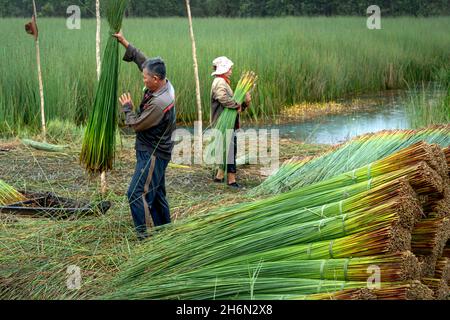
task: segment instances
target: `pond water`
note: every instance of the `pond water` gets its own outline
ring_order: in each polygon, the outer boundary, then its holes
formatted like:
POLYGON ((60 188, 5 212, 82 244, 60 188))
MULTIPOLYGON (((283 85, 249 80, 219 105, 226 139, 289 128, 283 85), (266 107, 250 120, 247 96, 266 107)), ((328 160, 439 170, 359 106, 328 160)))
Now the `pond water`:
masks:
POLYGON ((280 137, 289 138, 303 141, 307 143, 324 144, 334 144, 343 142, 351 138, 365 133, 376 132, 387 129, 408 129, 409 125, 407 119, 405 108, 398 97, 385 100, 382 104, 370 107, 370 110, 356 111, 347 114, 331 115, 321 117, 311 120, 294 123, 277 124, 245 125, 245 128, 256 128, 279 129, 280 137))
MULTIPOLYGON (((278 123, 272 123, 266 122, 258 123, 244 122, 242 126, 244 130, 252 128, 257 129, 279 129, 279 134, 281 138, 288 138, 302 141, 306 143, 315 144, 336 144, 344 142, 358 135, 386 130, 399 129, 410 129, 405 103, 407 91, 403 90, 397 90, 395 91, 387 91, 374 95, 367 95, 358 97, 359 105, 368 106, 342 114, 320 116, 311 120, 285 121, 279 119, 278 123)), ((430 99, 436 98, 436 92, 428 92, 430 99)), ((192 127, 183 127, 190 131, 194 131, 192 127)))

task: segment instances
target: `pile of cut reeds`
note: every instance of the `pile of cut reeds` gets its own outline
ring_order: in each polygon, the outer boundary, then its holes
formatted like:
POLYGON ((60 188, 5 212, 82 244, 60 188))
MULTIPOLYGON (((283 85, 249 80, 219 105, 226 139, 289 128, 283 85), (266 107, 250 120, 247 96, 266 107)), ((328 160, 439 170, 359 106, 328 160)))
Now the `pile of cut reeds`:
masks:
MULTIPOLYGON (((399 150, 421 141, 431 144, 437 144, 442 147, 448 147, 450 144, 450 125, 442 125, 418 130, 387 130, 372 134, 368 134, 357 137, 343 144, 336 147, 322 155, 309 159, 288 161, 277 170, 262 183, 249 192, 249 196, 254 196, 280 193, 295 189, 327 179, 345 172, 347 172, 385 157, 399 150)), ((448 148, 446 154, 448 160, 450 156, 448 148)))
MULTIPOLYGON (((329 178, 259 200, 218 209, 171 225, 156 229, 150 241, 144 244, 122 268, 112 284, 111 292, 102 298, 113 299, 326 299, 364 298, 383 299, 442 298, 445 290, 434 285, 445 267, 439 265, 448 237, 445 210, 438 215, 428 210, 448 201, 448 170, 444 150, 419 140, 389 155, 329 178), (380 287, 374 291, 367 289, 368 269, 374 265, 379 267, 381 278, 380 287), (430 263, 434 263, 432 274, 423 276, 430 263), (437 259, 426 264, 424 259, 431 255, 437 259)), ((434 135, 444 136, 449 134, 442 131, 434 135)))
POLYGON ((0 205, 4 205, 11 204, 16 202, 23 201, 25 200, 25 196, 20 193, 16 189, 0 179, 0 205))

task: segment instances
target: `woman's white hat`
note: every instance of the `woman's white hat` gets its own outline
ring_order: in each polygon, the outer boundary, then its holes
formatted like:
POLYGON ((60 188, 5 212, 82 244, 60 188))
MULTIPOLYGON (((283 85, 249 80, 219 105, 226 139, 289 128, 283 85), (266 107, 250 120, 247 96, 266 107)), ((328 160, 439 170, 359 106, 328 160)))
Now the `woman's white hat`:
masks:
POLYGON ((216 68, 216 70, 211 74, 212 76, 225 74, 225 73, 229 71, 234 64, 231 60, 224 56, 222 56, 213 60, 213 66, 217 67, 216 68))

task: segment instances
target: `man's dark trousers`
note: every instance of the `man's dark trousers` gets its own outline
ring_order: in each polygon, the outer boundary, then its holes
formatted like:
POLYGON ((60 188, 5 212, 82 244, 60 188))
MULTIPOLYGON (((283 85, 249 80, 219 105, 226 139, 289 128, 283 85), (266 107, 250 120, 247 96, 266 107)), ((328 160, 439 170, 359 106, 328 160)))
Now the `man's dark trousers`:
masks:
POLYGON ((169 205, 166 198, 165 181, 165 173, 169 160, 164 160, 153 155, 148 151, 138 151, 137 149, 136 154, 137 162, 135 172, 132 178, 129 189, 127 194, 134 223, 139 238, 145 238, 147 235, 147 227, 152 227, 152 220, 154 226, 159 226, 171 222, 170 215, 169 205))

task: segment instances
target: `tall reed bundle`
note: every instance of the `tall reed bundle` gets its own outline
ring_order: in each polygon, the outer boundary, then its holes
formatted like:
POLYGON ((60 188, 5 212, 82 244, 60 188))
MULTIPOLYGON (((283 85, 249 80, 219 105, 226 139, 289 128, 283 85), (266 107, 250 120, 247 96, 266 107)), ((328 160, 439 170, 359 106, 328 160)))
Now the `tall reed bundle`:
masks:
MULTIPOLYGON (((119 50, 119 44, 115 38, 109 36, 103 56, 100 79, 97 88, 93 108, 88 121, 84 135, 80 158, 80 162, 83 163, 87 171, 93 173, 99 173, 112 169, 114 159, 116 139, 117 119, 118 114, 117 107, 118 94, 119 50)), ((106 0, 106 13, 108 22, 110 27, 109 34, 111 34, 119 32, 122 24, 123 15, 127 4, 127 0, 106 0)))
POLYGON ((418 259, 409 251, 369 257, 338 259, 304 260, 293 259, 291 260, 280 260, 269 262, 262 261, 253 263, 222 264, 205 266, 176 276, 172 281, 184 281, 188 279, 213 279, 236 278, 243 278, 253 275, 263 278, 272 278, 276 277, 289 278, 298 278, 328 280, 351 281, 366 281, 368 276, 368 267, 375 265, 380 266, 381 276, 384 282, 393 282, 419 279, 420 273, 418 259))
POLYGON ((450 259, 445 257, 442 257, 437 260, 435 270, 434 278, 441 279, 445 281, 445 282, 449 284, 450 280, 450 259))
MULTIPOLYGON (((225 108, 222 112, 217 121, 214 128, 221 135, 215 138, 214 153, 213 155, 215 160, 218 165, 217 167, 221 168, 225 173, 227 172, 227 164, 231 162, 228 159, 230 152, 230 145, 233 138, 233 133, 237 116, 237 111, 233 109, 225 108)), ((226 179, 226 173, 224 178, 226 179)))
POLYGON ((104 299, 156 299, 177 300, 181 299, 196 300, 214 299, 215 300, 234 300, 267 299, 267 295, 274 296, 295 296, 329 292, 343 290, 349 288, 359 288, 365 286, 367 282, 348 282, 342 281, 275 277, 277 278, 263 278, 259 277, 255 280, 245 276, 245 278, 205 279, 186 279, 180 282, 174 281, 168 281, 168 279, 155 280, 151 282, 139 283, 133 283, 119 291, 113 292, 102 297, 104 299))
POLYGON ((132 282, 103 297, 109 299, 231 299, 235 298, 240 299, 274 299, 299 298, 298 295, 325 293, 332 291, 339 291, 345 288, 356 288, 366 287, 368 274, 367 267, 375 265, 379 266, 382 273, 381 276, 383 280, 382 287, 386 287, 396 283, 417 279, 419 275, 417 259, 409 252, 381 256, 347 259, 317 260, 292 260, 235 265, 201 268, 188 273, 155 277, 146 277, 143 282, 132 282), (274 281, 280 281, 276 286, 274 281))
POLYGON ((422 204, 425 213, 428 214, 441 218, 450 217, 450 198, 446 196, 444 198, 439 200, 431 199, 431 201, 429 197, 426 197, 426 202, 422 204))
MULTIPOLYGON (((144 252, 143 260, 136 263, 130 269, 135 267, 143 271, 146 267, 153 271, 148 274, 156 274, 160 271, 168 272, 171 268, 175 271, 218 262, 234 256, 241 257, 254 251, 269 250, 276 247, 296 244, 306 241, 312 242, 329 237, 338 237, 343 236, 348 232, 361 231, 359 221, 368 232, 388 226, 399 226, 392 229, 392 234, 398 235, 399 248, 408 250, 409 246, 404 244, 410 242, 410 231, 414 221, 422 214, 417 202, 404 197, 394 198, 371 209, 366 208, 362 205, 363 210, 341 214, 343 202, 334 204, 335 215, 323 220, 320 210, 325 212, 326 208, 314 208, 306 220, 311 222, 296 223, 310 210, 303 210, 311 206, 307 203, 318 204, 327 203, 333 200, 333 196, 327 193, 323 200, 318 200, 317 195, 312 196, 303 202, 300 196, 299 189, 291 192, 294 196, 285 194, 276 196, 279 201, 268 201, 272 204, 263 203, 267 200, 261 200, 262 204, 257 203, 247 204, 245 209, 241 211, 239 207, 224 214, 217 214, 189 219, 184 223, 166 229, 160 235, 156 235, 147 249, 152 255, 147 257, 144 252), (356 223, 353 228, 347 225, 348 219, 352 219, 356 223), (295 214, 295 208, 302 210, 304 214, 295 214), (374 224, 370 224, 368 219, 371 214, 374 224), (283 217, 283 212, 290 215, 283 217), (273 205, 278 206, 278 212, 273 205), (209 236, 215 234, 214 238, 209 236), (364 215, 368 212, 369 216, 364 215)), ((389 175, 381 176, 373 179, 375 186, 385 181, 389 182, 409 174, 417 181, 423 178, 425 184, 428 177, 420 172, 428 167, 424 162, 389 175)), ((363 183, 360 187, 359 193, 367 191, 367 183, 363 183)), ((334 197, 338 200, 342 200, 342 191, 338 191, 334 197)), ((391 183, 391 186, 402 185, 391 183)))
POLYGON ((447 282, 441 279, 433 278, 424 278, 420 281, 428 287, 433 291, 433 297, 438 300, 442 300, 447 298, 450 294, 450 290, 448 285, 447 282))
POLYGON ((355 270, 363 270, 364 262, 375 260, 389 268, 402 268, 403 272, 388 274, 388 279, 399 281, 418 278, 419 268, 417 259, 409 253, 402 256, 389 254, 411 250, 411 233, 415 225, 416 246, 420 248, 421 234, 427 233, 426 223, 417 222, 424 215, 416 195, 438 194, 443 192, 443 180, 439 172, 443 159, 425 142, 418 142, 387 157, 365 166, 320 182, 267 198, 218 210, 158 229, 151 241, 140 248, 130 262, 124 265, 113 283, 114 289, 108 298, 138 297, 145 298, 187 298, 191 299, 214 298, 247 298, 252 296, 264 298, 271 296, 295 297, 302 294, 319 293, 323 285, 329 289, 328 284, 335 287, 337 282, 347 288, 358 283, 360 274, 355 270), (354 271, 349 278, 350 262, 355 260, 354 271), (275 279, 284 281, 276 288, 272 286, 275 279), (381 260, 392 256, 397 262, 381 260))
POLYGON ((331 293, 310 295, 305 298, 311 300, 433 300, 433 291, 419 281, 410 281, 405 283, 385 284, 383 284, 381 289, 369 289, 365 288, 355 289, 349 289, 331 293))
POLYGON ((18 192, 17 190, 0 179, 0 205, 4 205, 11 204, 16 202, 23 201, 25 200, 25 196, 18 192))
POLYGON ((447 218, 441 218, 429 217, 418 222, 414 228, 412 235, 412 248, 414 253, 418 255, 435 255, 437 260, 437 257, 441 255, 446 243, 448 239, 450 228, 450 220, 447 218))
POLYGON ((436 262, 443 252, 445 246, 448 239, 450 227, 449 218, 440 218, 431 216, 418 222, 415 227, 412 233, 412 238, 411 245, 413 253, 418 255, 421 266, 421 273, 423 277, 432 277, 435 271, 436 262))
POLYGON ((447 159, 444 150, 440 145, 436 144, 430 144, 430 148, 432 153, 437 160, 436 163, 439 167, 434 168, 438 174, 439 174, 444 178, 448 177, 449 170, 447 162, 447 159))
POLYGON ((270 194, 283 192, 318 182, 365 165, 385 157, 399 150, 421 141, 438 144, 445 147, 450 144, 450 125, 416 130, 404 130, 384 131, 374 134, 364 135, 356 138, 322 155, 303 163, 292 165, 288 163, 282 166, 268 178, 259 186, 253 189, 249 194, 253 196, 261 194, 270 194))
MULTIPOLYGON (((228 108, 225 108, 219 117, 214 127, 221 135, 220 137, 216 137, 215 143, 214 156, 220 167, 225 173, 225 183, 227 180, 227 164, 230 163, 229 156, 231 150, 230 146, 237 117, 237 110, 228 108)), ((233 99, 236 103, 241 104, 245 101, 246 94, 252 90, 256 86, 257 78, 256 74, 252 71, 248 71, 243 73, 234 91, 233 99)))
MULTIPOLYGON (((302 244, 282 247, 274 245, 272 250, 261 252, 256 252, 243 256, 237 256, 227 261, 221 261, 220 263, 229 265, 243 262, 252 263, 266 262, 297 259, 298 260, 337 259, 342 258, 372 256, 383 254, 410 250, 410 239, 406 230, 388 226, 370 233, 364 232, 329 241, 324 241, 306 244, 302 244)), ((164 272, 163 269, 167 264, 164 260, 149 262, 153 255, 149 254, 148 250, 143 250, 138 252, 133 260, 125 264, 114 281, 114 286, 118 291, 127 290, 128 287, 135 282, 139 285, 147 281, 153 281, 156 274, 166 275, 177 274, 175 268, 164 272)), ((166 250, 169 248, 162 248, 161 249, 166 250)), ((169 252, 166 256, 170 256, 169 252)))
POLYGON ((450 239, 448 242, 447 240, 446 246, 444 248, 442 255, 443 257, 450 258, 450 239))
POLYGON ((445 155, 448 168, 449 174, 450 177, 450 147, 446 147, 448 148, 444 148, 443 151, 445 155))
POLYGON ((238 104, 242 104, 245 100, 246 96, 246 94, 253 90, 253 89, 256 85, 258 77, 257 76, 253 71, 247 71, 242 74, 240 79, 235 89, 233 98, 238 104))
MULTIPOLYGON (((298 240, 296 229, 301 226, 305 227, 305 231, 320 231, 317 235, 325 236, 324 230, 335 227, 333 234, 344 234, 341 232, 350 232, 350 226, 343 229, 348 223, 348 218, 353 217, 354 221, 361 219, 370 219, 369 217, 363 218, 367 212, 373 216, 374 220, 381 223, 386 213, 396 213, 383 223, 391 224, 395 219, 406 231, 401 233, 404 241, 410 241, 410 235, 407 230, 411 230, 413 223, 421 214, 420 208, 412 196, 406 197, 403 193, 400 197, 395 197, 372 208, 362 205, 362 209, 340 214, 341 207, 338 202, 334 207, 334 215, 327 219, 321 218, 321 212, 324 208, 313 208, 317 213, 312 212, 306 209, 297 213, 293 210, 289 212, 289 216, 283 215, 282 211, 272 212, 269 207, 265 210, 245 212, 241 215, 242 223, 239 218, 234 219, 233 215, 226 216, 214 215, 215 219, 193 219, 187 224, 198 227, 187 227, 183 224, 176 226, 153 238, 148 250, 154 253, 151 257, 146 257, 144 264, 159 264, 160 260, 166 260, 165 268, 167 272, 167 264, 173 261, 174 265, 180 267, 183 260, 188 265, 194 265, 190 259, 193 252, 198 253, 197 259, 201 262, 212 261, 210 256, 207 260, 201 253, 208 254, 215 245, 227 249, 225 244, 229 243, 230 249, 229 254, 233 255, 237 254, 235 246, 237 245, 236 241, 251 241, 258 243, 255 239, 255 232, 259 233, 262 243, 272 246, 276 245, 268 240, 278 237, 281 241, 298 240), (286 238, 286 233, 291 230, 295 232, 291 238, 286 238), (169 254, 163 248, 172 247, 169 254), (281 228, 282 234, 274 233, 281 228), (309 213, 309 218, 302 218, 309 213), (272 236, 266 239, 266 234, 272 236), (209 237, 215 233, 215 237, 209 237), (177 243, 177 247, 171 244, 177 243), (176 247, 181 250, 174 249, 176 247)), ((215 259, 224 259, 223 255, 216 252, 215 259)), ((253 247, 242 245, 244 250, 253 250, 253 247)), ((279 207, 288 210, 281 201, 279 207)), ((391 186, 403 186, 400 182, 391 186)), ((367 228, 377 228, 368 224, 367 228)), ((373 194, 375 201, 380 200, 373 194)), ((292 198, 294 205, 296 198, 292 198)), ((156 270, 156 266, 151 268, 156 270)))

